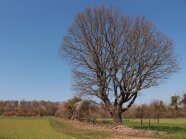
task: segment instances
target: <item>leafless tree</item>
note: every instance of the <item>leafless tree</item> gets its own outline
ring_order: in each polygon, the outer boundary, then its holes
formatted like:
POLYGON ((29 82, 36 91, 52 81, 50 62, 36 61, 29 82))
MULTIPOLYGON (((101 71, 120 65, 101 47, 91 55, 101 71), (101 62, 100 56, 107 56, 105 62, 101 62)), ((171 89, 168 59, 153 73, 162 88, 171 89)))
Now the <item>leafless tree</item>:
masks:
POLYGON ((150 104, 150 106, 149 106, 151 109, 155 119, 156 118, 157 118, 157 122, 159 125, 160 116, 161 118, 162 111, 164 111, 166 106, 164 105, 163 101, 159 100, 153 100, 150 104))
MULTIPOLYGON (((136 112, 137 115, 136 116, 141 119, 139 120, 142 122, 140 122, 142 126, 143 124, 143 118, 146 118, 145 115, 148 117, 147 115, 149 114, 148 111, 148 105, 147 104, 143 104, 137 107, 137 114, 136 112)), ((149 123, 150 123, 150 122, 149 121, 149 123)))
POLYGON ((92 9, 88 8, 83 12, 77 14, 72 25, 63 40, 61 51, 62 55, 70 61, 74 66, 75 89, 79 91, 80 94, 87 95, 92 95, 98 97, 103 101, 111 115, 112 115, 116 123, 121 123, 122 119, 121 114, 127 110, 134 102, 137 97, 139 91, 159 84, 162 79, 168 78, 171 73, 175 72, 178 68, 175 55, 174 56, 173 49, 174 45, 170 39, 156 29, 153 24, 142 17, 131 18, 120 14, 116 9, 102 7, 92 9))
POLYGON ((184 105, 182 106, 186 108, 186 92, 185 94, 184 92, 183 97, 181 101, 181 102, 179 103, 184 105))

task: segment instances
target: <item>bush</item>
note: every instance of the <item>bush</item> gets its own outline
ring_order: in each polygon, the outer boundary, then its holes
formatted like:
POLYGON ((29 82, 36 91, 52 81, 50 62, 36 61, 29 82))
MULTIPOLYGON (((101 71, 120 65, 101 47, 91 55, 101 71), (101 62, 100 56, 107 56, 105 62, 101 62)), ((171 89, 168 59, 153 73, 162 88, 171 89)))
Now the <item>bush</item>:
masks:
POLYGON ((67 101, 59 105, 58 109, 55 114, 55 116, 59 117, 64 118, 70 119, 72 117, 73 113, 74 106, 77 102, 81 101, 81 99, 77 97, 73 97, 75 98, 70 99, 67 101))

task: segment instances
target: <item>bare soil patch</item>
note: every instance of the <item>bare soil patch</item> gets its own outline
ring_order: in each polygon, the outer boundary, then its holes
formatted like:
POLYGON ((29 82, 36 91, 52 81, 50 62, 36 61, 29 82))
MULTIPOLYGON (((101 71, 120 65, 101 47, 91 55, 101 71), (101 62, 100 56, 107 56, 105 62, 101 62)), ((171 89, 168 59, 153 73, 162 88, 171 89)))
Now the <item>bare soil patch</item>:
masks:
POLYGON ((90 129, 99 131, 108 132, 112 134, 113 136, 106 139, 153 139, 157 138, 156 139, 161 136, 161 138, 169 138, 169 136, 166 132, 162 132, 149 130, 133 129, 123 125, 119 125, 98 123, 94 124, 85 122, 81 122, 77 120, 69 120, 70 124, 71 124, 75 127, 81 129, 90 129))

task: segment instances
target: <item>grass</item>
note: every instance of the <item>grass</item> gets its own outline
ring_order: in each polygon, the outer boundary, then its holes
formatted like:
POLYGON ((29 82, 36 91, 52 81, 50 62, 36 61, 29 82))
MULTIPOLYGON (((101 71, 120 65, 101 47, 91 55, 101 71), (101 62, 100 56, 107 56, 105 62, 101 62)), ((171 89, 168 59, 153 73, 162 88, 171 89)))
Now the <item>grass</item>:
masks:
POLYGON ((57 118, 51 117, 4 117, 0 117, 0 139, 101 139, 109 136, 109 134, 107 133, 102 132, 94 130, 83 129, 79 129, 74 127, 68 122, 56 119, 57 118))
POLYGON ((15 117, 0 117, 0 139, 71 139, 73 138, 69 136, 62 133, 57 132, 56 130, 51 127, 48 121, 48 118, 35 118, 15 117))
POLYGON ((59 120, 55 118, 52 118, 51 117, 50 122, 52 126, 53 127, 59 131, 65 134, 73 137, 77 139, 100 139, 105 138, 110 136, 110 134, 105 132, 99 131, 88 129, 80 129, 75 127, 71 124, 68 122, 63 120, 59 120))
MULTIPOLYGON (((76 127, 75 127, 70 123, 67 121, 57 119, 53 117, 41 117, 43 118, 37 117, 0 117, 0 139, 100 139, 110 137, 114 135, 114 134, 99 131, 88 129, 80 129, 76 127)), ((151 126, 148 126, 148 119, 144 119, 142 127, 140 124, 140 119, 132 119, 130 120, 124 120, 123 124, 133 128, 147 130, 147 129, 159 131, 164 131, 169 133, 172 134, 171 139, 186 139, 186 119, 160 119, 160 123, 158 124, 157 125, 157 120, 151 120, 151 126)), ((113 120, 109 119, 102 119, 104 123, 109 123, 113 120)))
POLYGON ((50 121, 51 125, 59 131, 67 135, 73 136, 74 138, 79 139, 100 139, 105 138, 111 135, 107 134, 109 133, 94 130, 88 129, 80 129, 75 127, 68 122, 70 121, 59 120, 55 118, 51 118, 50 121))
MULTIPOLYGON (((164 118, 160 119, 160 123, 158 125, 157 120, 158 119, 151 119, 151 126, 148 125, 148 119, 143 119, 143 125, 141 125, 141 123, 140 119, 125 119, 123 120, 123 124, 129 127, 136 129, 150 130, 161 131, 166 132, 172 136, 168 137, 163 135, 161 136, 158 135, 157 137, 161 138, 180 139, 186 139, 186 118, 170 119, 162 119, 164 118)), ((101 118, 97 120, 100 122, 107 123, 111 123, 114 121, 110 118, 104 119, 101 118)))
POLYGON ((158 125, 157 120, 151 120, 151 126, 148 125, 148 119, 144 119, 143 121, 143 125, 141 127, 140 123, 140 119, 126 120, 124 120, 124 125, 126 125, 133 128, 139 129, 143 129, 147 130, 147 129, 151 130, 162 131, 166 132, 170 134, 172 134, 170 138, 173 139, 186 139, 186 119, 182 118, 183 119, 160 119, 160 123, 158 125))

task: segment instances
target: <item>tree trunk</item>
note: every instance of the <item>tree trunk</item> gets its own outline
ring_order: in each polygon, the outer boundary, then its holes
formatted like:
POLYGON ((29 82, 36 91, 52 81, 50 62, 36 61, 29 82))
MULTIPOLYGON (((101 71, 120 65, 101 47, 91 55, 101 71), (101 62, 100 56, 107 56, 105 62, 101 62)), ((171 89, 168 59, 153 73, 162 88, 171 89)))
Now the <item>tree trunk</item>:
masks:
POLYGON ((114 123, 121 124, 122 124, 122 115, 121 117, 122 113, 118 111, 114 111, 113 113, 113 117, 114 123))
POLYGON ((149 111, 149 127, 151 123, 151 115, 149 111))
POLYGON ((143 125, 143 117, 141 115, 141 125, 143 125))

